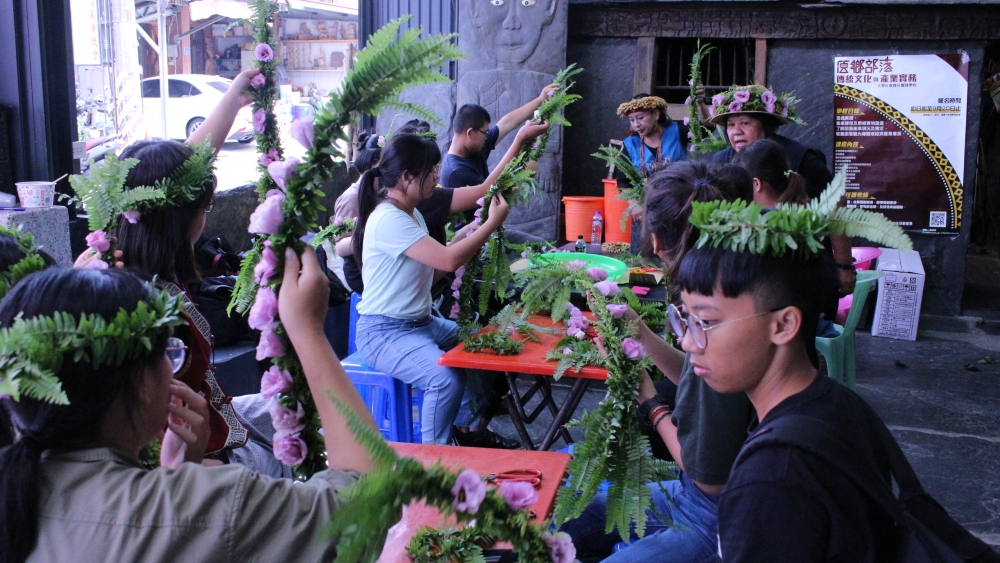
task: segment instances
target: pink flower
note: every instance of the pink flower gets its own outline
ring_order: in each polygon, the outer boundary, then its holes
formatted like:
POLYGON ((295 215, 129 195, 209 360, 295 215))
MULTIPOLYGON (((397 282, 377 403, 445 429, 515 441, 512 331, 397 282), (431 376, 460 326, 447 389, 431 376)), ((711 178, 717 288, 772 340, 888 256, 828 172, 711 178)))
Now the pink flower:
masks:
POLYGON ((460 266, 457 270, 456 268, 455 274, 456 278, 460 278, 459 279, 464 277, 465 269, 466 271, 465 266, 460 266))
POLYGON ((266 43, 261 43, 256 46, 255 51, 255 55, 257 59, 262 62, 268 62, 272 60, 274 54, 272 48, 266 43))
POLYGON ((127 221, 131 224, 135 224, 139 221, 141 217, 141 213, 136 210, 127 210, 123 212, 123 215, 127 221))
POLYGON ((280 160, 277 150, 275 148, 271 148, 265 153, 261 154, 260 159, 260 163, 265 167, 272 163, 280 160))
POLYGON ((290 373, 285 370, 280 370, 278 366, 272 365, 262 376, 260 395, 269 400, 275 397, 280 393, 286 393, 292 389, 292 379, 290 373))
POLYGON ((586 267, 586 263, 581 260, 573 260, 566 263, 567 270, 576 271, 581 270, 586 267))
POLYGON ((291 136, 302 145, 306 150, 312 150, 315 138, 315 132, 312 120, 298 120, 292 122, 290 129, 291 136))
POLYGON ((248 229, 249 233, 264 234, 273 234, 277 232, 283 220, 281 205, 285 199, 285 195, 275 190, 271 191, 275 193, 266 197, 265 199, 250 216, 250 223, 248 229))
POLYGON ((343 223, 343 218, 341 217, 336 217, 334 221, 334 225, 337 226, 341 226, 343 223))
POLYGON ((506 329, 505 331, 508 336, 512 336, 516 333, 516 328, 514 324, 509 324, 506 329))
POLYGON ((257 349, 256 358, 258 361, 270 358, 284 357, 285 353, 285 349, 281 339, 275 331, 269 328, 262 330, 259 343, 257 349))
POLYGON ((258 74, 251 78, 250 81, 251 86, 258 89, 266 85, 266 77, 262 74, 258 74))
POLYGON ((528 258, 527 252, 521 252, 521 258, 528 258))
POLYGON ((455 289, 452 294, 455 299, 459 299, 460 297, 460 291, 457 289, 455 289))
POLYGON ((248 317, 248 322, 249 328, 256 330, 263 330, 273 328, 276 316, 278 312, 278 302, 275 294, 269 287, 260 287, 257 292, 256 299, 249 312, 248 317))
POLYGON ((481 207, 483 206, 485 202, 483 197, 480 198, 476 200, 476 205, 480 206, 481 207))
POLYGON ((786 105, 782 110, 780 114, 783 117, 787 118, 788 116, 788 108, 786 105))
POLYGON ((722 105, 725 101, 725 95, 723 94, 719 94, 717 95, 712 97, 711 99, 712 105, 717 106, 722 105))
POLYGON ((749 91, 741 90, 734 92, 733 96, 734 100, 741 103, 741 104, 746 103, 750 100, 750 95, 749 91))
POLYGON ((266 241, 259 262, 254 268, 254 280, 259 285, 265 285, 270 277, 274 274, 278 261, 277 256, 270 247, 272 241, 266 241))
POLYGON ((252 116, 252 122, 255 132, 259 134, 263 134, 264 132, 267 119, 267 115, 264 108, 259 108, 252 116))
POLYGON ((478 510, 481 503, 484 499, 486 494, 486 485, 475 471, 466 469, 459 474, 451 491, 454 496, 453 506, 457 512, 465 512, 469 514, 475 514, 478 510))
POLYGON ((687 138, 692 139, 693 137, 693 133, 692 131, 688 131, 687 134, 687 138))
POLYGON ((621 319, 624 314, 628 308, 628 306, 624 304, 609 304, 605 306, 609 312, 611 312, 612 316, 616 319, 621 319))
POLYGON ((274 456, 278 461, 287 466, 292 466, 300 464, 305 459, 308 449, 304 441, 299 438, 298 434, 277 433, 274 438, 273 445, 274 456))
POLYGON ((462 278, 456 275, 456 276, 450 288, 453 290, 459 290, 462 284, 462 278))
POLYGON ((622 342, 622 350, 628 358, 634 361, 640 360, 646 355, 642 344, 631 338, 627 337, 622 342))
POLYGON ((100 259, 93 259, 84 266, 84 269, 108 269, 108 264, 104 261, 100 259))
POLYGON ((451 309, 449 313, 449 318, 453 319, 457 319, 459 315, 460 308, 458 303, 454 303, 451 308, 451 309))
POLYGON ((504 500, 508 507, 515 511, 521 510, 527 508, 538 501, 538 496, 533 486, 529 482, 505 481, 499 485, 499 493, 504 500))
POLYGON ((737 101, 734 101, 729 104, 728 109, 729 112, 734 112, 732 113, 739 112, 742 108, 743 104, 737 101))
POLYGON ((684 117, 683 120, 684 125, 688 126, 689 124, 690 126, 690 117, 684 117))
POLYGON ((550 549, 550 555, 553 563, 573 563, 576 558, 576 549, 570 536, 564 532, 556 532, 554 533, 545 533, 543 536, 550 549))
POLYGON ((295 168, 301 161, 296 157, 290 157, 283 161, 276 161, 271 163, 267 166, 268 172, 271 177, 283 191, 295 172, 295 168))
POLYGON ((616 282, 608 281, 602 281, 594 284, 595 287, 602 296, 608 297, 617 294, 619 291, 618 285, 616 282))
POLYGON ((590 268, 586 270, 586 272, 594 282, 600 282, 606 280, 608 277, 608 272, 604 269, 596 266, 590 268))
POLYGON ((100 252, 105 252, 109 250, 110 246, 110 241, 107 239, 106 234, 103 230, 98 230, 91 233, 86 236, 86 242, 87 246, 100 252))
POLYGON ((300 432, 304 429, 304 425, 301 421, 305 414, 302 404, 297 402, 297 407, 294 411, 281 405, 279 401, 272 401, 269 407, 269 414, 271 415, 273 427, 277 432, 292 433, 300 432))
POLYGON ((684 105, 691 105, 692 101, 691 97, 689 96, 685 99, 684 105))
POLYGON ((769 90, 765 90, 760 97, 762 103, 767 104, 773 105, 777 100, 776 96, 769 90))
POLYGON ((775 105, 772 101, 771 103, 765 103, 765 107, 766 111, 770 113, 774 113, 775 111, 775 105))
POLYGON ((563 350, 563 354, 566 355, 568 355, 572 353, 573 352, 571 348, 569 347, 565 347, 563 350))

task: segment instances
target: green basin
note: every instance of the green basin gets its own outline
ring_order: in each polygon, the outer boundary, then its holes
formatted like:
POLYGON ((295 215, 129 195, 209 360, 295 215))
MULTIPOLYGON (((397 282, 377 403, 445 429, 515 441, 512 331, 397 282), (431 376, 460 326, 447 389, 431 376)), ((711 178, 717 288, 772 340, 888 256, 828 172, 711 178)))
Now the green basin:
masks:
POLYGON ((586 268, 597 267, 602 268, 609 273, 608 280, 618 280, 627 272, 628 268, 624 262, 607 256, 587 253, 571 252, 554 253, 542 254, 532 257, 530 264, 551 264, 559 262, 564 263, 576 260, 582 261, 586 264, 586 268))

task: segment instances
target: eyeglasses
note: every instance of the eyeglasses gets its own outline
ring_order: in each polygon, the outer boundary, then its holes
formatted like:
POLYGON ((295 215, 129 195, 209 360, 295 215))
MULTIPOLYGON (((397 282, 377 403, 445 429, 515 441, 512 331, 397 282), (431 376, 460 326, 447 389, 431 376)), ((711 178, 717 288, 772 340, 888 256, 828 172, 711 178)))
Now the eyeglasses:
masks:
POLYGON ((207 213, 211 213, 214 208, 215 203, 216 203, 214 199, 206 206, 205 211, 207 213))
POLYGON ((485 130, 474 129, 478 132, 484 135, 484 136, 488 136, 489 130, 488 126, 485 130))
POLYGON ((184 365, 186 357, 186 353, 188 348, 180 338, 174 337, 170 337, 167 342, 166 353, 167 358, 171 365, 172 373, 176 375, 181 370, 184 365))
POLYGON ((693 342, 701 349, 707 348, 707 332, 722 326, 772 313, 780 310, 784 307, 778 307, 771 310, 709 326, 706 325, 704 321, 692 313, 684 312, 680 310, 674 305, 670 304, 667 311, 670 324, 679 339, 683 339, 687 331, 690 331, 693 342))

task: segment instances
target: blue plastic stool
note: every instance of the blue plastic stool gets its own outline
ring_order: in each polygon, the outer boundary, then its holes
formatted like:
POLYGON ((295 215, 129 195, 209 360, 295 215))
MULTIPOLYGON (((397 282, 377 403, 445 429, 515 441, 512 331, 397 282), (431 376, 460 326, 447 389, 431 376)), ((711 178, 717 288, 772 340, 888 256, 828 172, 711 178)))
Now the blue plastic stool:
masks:
POLYGON ((357 307, 362 298, 361 294, 356 293, 352 293, 350 300, 349 325, 348 340, 348 355, 354 355, 357 351, 356 340, 357 328, 357 323, 359 319, 359 314, 357 311, 357 307))
POLYGON ((387 440, 399 442, 422 443, 421 436, 420 410, 422 406, 424 395, 423 391, 409 385, 393 377, 379 372, 365 364, 360 353, 353 353, 341 362, 347 374, 370 410, 380 431, 387 440))

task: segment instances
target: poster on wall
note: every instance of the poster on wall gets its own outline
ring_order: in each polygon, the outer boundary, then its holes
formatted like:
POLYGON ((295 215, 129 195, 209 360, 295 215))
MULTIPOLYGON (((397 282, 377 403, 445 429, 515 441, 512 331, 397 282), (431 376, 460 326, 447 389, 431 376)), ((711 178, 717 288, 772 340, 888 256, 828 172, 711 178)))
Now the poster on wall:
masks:
POLYGON ((920 55, 888 55, 835 58, 834 110, 835 114, 834 169, 848 166, 846 207, 867 209, 881 213, 904 229, 929 233, 956 233, 962 225, 963 187, 968 86, 968 54, 962 52, 954 54, 920 55))

